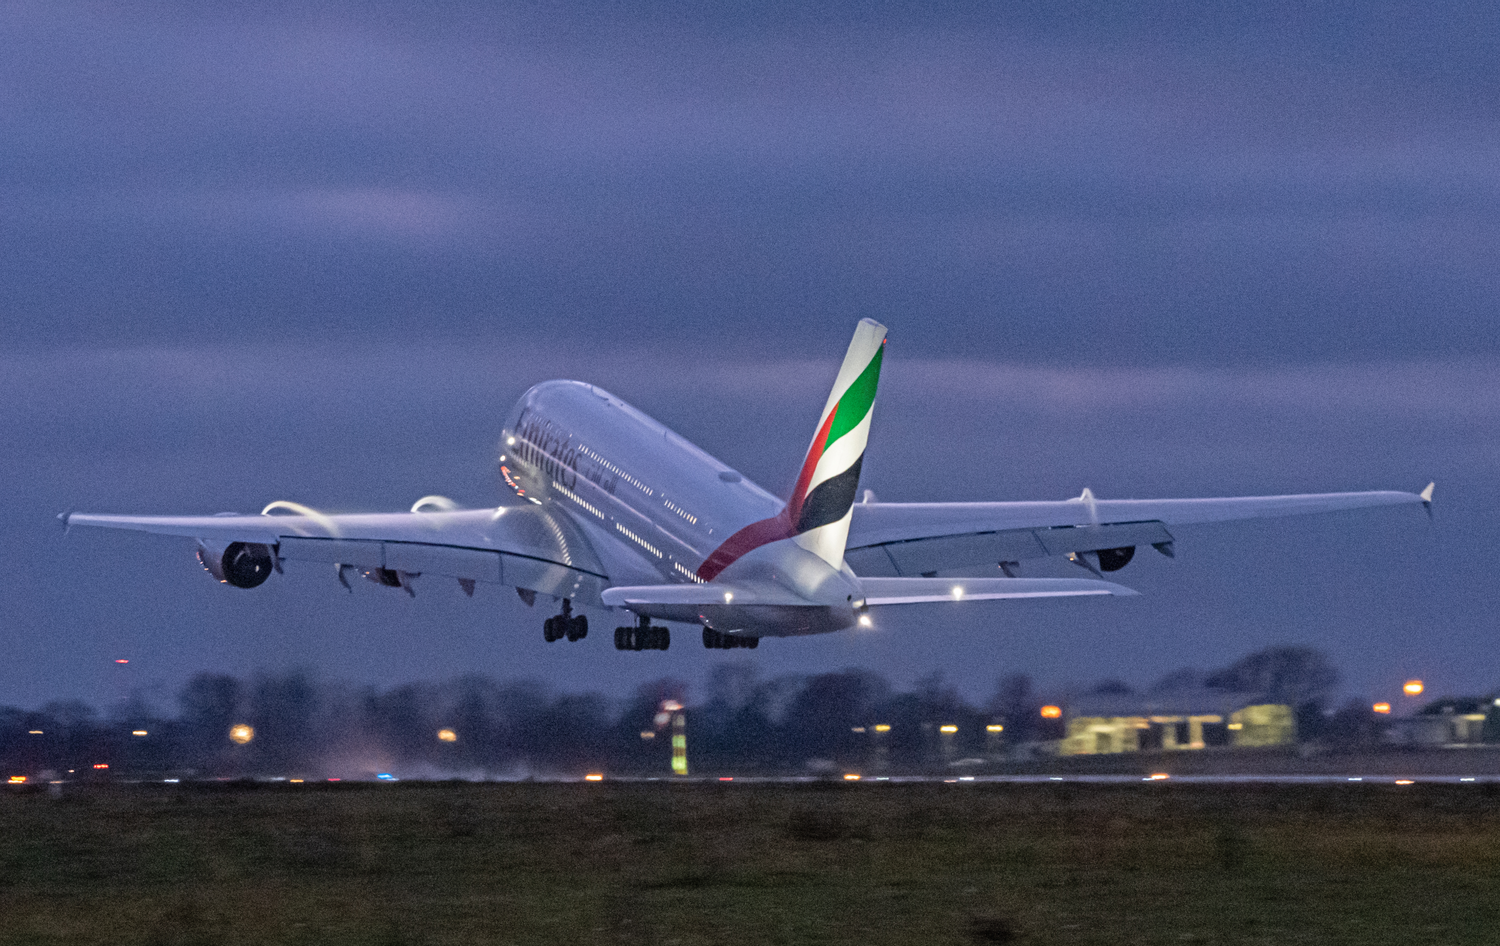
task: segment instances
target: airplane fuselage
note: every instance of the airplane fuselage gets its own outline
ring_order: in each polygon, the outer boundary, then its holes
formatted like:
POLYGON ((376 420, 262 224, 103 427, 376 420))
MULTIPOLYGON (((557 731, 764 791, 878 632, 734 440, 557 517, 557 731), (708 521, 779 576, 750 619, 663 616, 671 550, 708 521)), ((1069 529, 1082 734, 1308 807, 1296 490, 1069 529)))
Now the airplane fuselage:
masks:
MULTIPOLYGON (((750 525, 774 518, 786 503, 629 404, 593 385, 572 381, 548 381, 526 391, 506 421, 499 464, 502 481, 519 496, 564 514, 585 538, 616 584, 700 583, 704 564, 733 536, 750 525)), ((850 572, 837 570, 790 541, 772 541, 740 553, 721 572, 739 581, 769 583, 792 592, 805 603, 824 607, 719 609, 712 614, 688 605, 668 619, 705 624, 718 630, 784 634, 817 633, 849 626, 855 622, 858 586, 850 572)))

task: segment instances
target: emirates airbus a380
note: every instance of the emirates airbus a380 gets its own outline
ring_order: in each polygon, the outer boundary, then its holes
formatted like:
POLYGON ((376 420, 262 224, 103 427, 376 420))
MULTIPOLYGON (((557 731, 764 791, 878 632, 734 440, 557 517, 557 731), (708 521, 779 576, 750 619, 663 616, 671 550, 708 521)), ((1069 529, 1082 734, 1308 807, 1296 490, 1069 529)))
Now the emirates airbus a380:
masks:
POLYGON ((624 609, 636 618, 614 632, 620 650, 667 649, 670 631, 651 619, 700 626, 706 648, 756 647, 761 637, 823 633, 869 623, 871 610, 889 606, 1018 598, 1126 595, 1135 593, 1102 577, 1127 565, 1140 545, 1171 555, 1177 525, 1431 502, 1432 484, 1420 494, 1392 491, 1202 499, 1096 500, 1088 490, 1074 500, 1042 502, 895 503, 855 502, 885 347, 886 327, 866 318, 859 322, 788 500, 778 498, 614 395, 582 381, 548 381, 525 392, 504 427, 497 469, 510 494, 498 508, 461 509, 442 497, 427 497, 406 513, 327 515, 292 503, 274 502, 259 514, 168 517, 62 514, 64 525, 138 530, 196 539, 198 560, 214 578, 240 589, 256 588, 287 563, 319 563, 348 588, 351 572, 414 595, 414 579, 447 576, 472 595, 477 582, 513 586, 529 606, 540 594, 559 602, 559 612, 543 621, 546 640, 580 640, 588 634, 588 619, 574 608, 624 609), (1070 559, 1094 575, 1075 579, 1015 577, 1020 562, 1054 556, 1070 559))

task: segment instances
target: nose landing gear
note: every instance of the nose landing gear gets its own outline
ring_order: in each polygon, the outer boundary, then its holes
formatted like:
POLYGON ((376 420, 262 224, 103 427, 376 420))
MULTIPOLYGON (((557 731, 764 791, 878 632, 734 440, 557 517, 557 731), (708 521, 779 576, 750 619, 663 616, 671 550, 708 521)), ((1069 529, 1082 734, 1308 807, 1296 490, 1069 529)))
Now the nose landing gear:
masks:
POLYGON ((652 626, 649 617, 641 616, 638 620, 638 625, 634 627, 616 627, 615 632, 615 646, 617 650, 631 650, 636 651, 648 649, 667 650, 670 645, 670 630, 663 626, 652 626))
POLYGON ((585 615, 572 615, 571 599, 563 599, 561 613, 544 621, 544 639, 549 643, 565 637, 570 641, 576 641, 588 636, 588 623, 585 615))

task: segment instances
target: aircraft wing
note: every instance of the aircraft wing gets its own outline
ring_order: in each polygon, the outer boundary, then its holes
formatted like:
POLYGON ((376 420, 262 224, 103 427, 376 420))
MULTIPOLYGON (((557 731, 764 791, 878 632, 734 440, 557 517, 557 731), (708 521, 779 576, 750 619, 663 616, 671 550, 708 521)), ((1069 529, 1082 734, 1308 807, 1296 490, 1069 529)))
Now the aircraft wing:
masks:
POLYGON ((1143 500, 1098 500, 1087 490, 1077 499, 1057 502, 854 504, 846 554, 848 566, 861 576, 910 576, 1045 557, 1149 545, 1171 556, 1174 539, 1170 529, 1179 525, 1331 512, 1377 506, 1430 505, 1433 487, 1429 485, 1421 494, 1387 491, 1220 498, 1143 500))
POLYGON ((72 513, 59 516, 67 527, 85 526, 131 530, 195 538, 221 547, 236 542, 264 545, 273 550, 277 567, 285 560, 311 562, 369 570, 380 569, 408 576, 437 575, 473 582, 497 583, 597 604, 609 581, 593 550, 567 521, 535 505, 491 509, 331 515, 308 511, 300 515, 132 516, 72 513))

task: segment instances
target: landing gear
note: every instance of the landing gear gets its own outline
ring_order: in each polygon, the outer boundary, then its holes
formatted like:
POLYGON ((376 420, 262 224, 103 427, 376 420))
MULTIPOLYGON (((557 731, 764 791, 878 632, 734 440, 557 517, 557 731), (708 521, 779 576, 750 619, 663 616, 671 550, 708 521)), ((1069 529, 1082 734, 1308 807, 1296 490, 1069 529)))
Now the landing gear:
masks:
POLYGON ((544 639, 549 643, 565 637, 570 641, 577 641, 587 636, 588 624, 586 616, 572 614, 570 599, 563 599, 562 612, 558 615, 549 618, 544 621, 544 639))
POLYGON ((634 627, 623 626, 615 628, 615 646, 617 650, 631 650, 636 651, 649 649, 666 650, 670 647, 670 633, 668 628, 661 626, 654 626, 649 623, 649 617, 641 616, 638 620, 638 625, 634 627))
POLYGON ((759 637, 749 636, 740 636, 721 633, 706 626, 703 629, 703 645, 709 649, 727 649, 742 648, 755 649, 759 643, 759 637))

